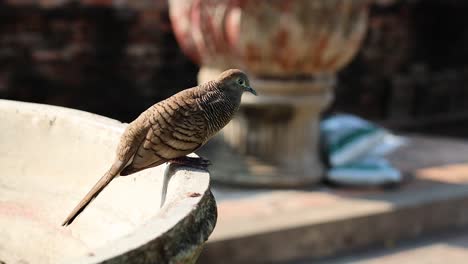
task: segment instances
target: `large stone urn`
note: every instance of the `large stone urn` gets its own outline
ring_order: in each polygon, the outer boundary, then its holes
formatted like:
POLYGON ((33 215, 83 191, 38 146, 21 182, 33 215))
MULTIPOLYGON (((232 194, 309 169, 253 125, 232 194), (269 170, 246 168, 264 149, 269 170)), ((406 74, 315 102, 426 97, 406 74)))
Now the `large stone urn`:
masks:
POLYGON ((200 83, 212 79, 226 68, 241 68, 249 74, 252 86, 257 90, 259 96, 245 94, 238 116, 222 131, 219 142, 207 155, 213 162, 212 175, 216 180, 229 183, 270 186, 296 187, 318 182, 325 172, 319 157, 319 114, 331 102, 337 71, 347 64, 355 54, 366 31, 368 0, 285 0, 281 1, 259 0, 169 0, 170 14, 173 28, 178 41, 184 52, 201 66, 198 78, 200 83))

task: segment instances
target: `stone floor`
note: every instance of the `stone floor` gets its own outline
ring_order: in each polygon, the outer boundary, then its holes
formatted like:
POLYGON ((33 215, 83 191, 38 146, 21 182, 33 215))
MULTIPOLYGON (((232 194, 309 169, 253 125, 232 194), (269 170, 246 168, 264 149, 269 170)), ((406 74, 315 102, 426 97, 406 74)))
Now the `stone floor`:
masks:
MULTIPOLYGON (((468 230, 456 233, 452 232, 434 236, 430 236, 381 249, 375 249, 349 256, 336 257, 331 259, 315 262, 319 264, 343 264, 347 263, 354 264, 394 264, 392 263, 407 264, 421 263, 430 264, 463 264, 467 263, 468 257, 468 230)), ((287 263, 290 264, 302 264, 311 263, 311 260, 304 260, 287 263)))
POLYGON ((218 223, 201 256, 200 263, 219 263, 220 258, 225 263, 283 263, 303 259, 319 259, 378 245, 390 245, 409 239, 413 239, 428 233, 441 232, 448 229, 468 227, 468 141, 411 135, 410 144, 400 149, 390 157, 395 166, 401 169, 405 175, 405 183, 398 188, 388 189, 354 189, 326 187, 322 186, 303 190, 248 190, 214 187, 213 191, 218 203, 218 223))

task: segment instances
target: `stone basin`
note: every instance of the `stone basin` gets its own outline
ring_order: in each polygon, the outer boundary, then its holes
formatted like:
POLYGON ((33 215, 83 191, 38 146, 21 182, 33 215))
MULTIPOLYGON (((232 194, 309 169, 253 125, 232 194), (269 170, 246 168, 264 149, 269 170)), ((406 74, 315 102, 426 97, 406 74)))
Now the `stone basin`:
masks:
POLYGON ((71 210, 111 165, 119 138, 126 125, 108 118, 76 110, 46 105, 0 100, 0 263, 173 263, 194 263, 204 243, 214 228, 216 221, 216 205, 209 188, 210 179, 208 172, 175 165, 163 165, 124 177, 117 177, 88 207, 69 227, 62 227, 61 223, 71 210))

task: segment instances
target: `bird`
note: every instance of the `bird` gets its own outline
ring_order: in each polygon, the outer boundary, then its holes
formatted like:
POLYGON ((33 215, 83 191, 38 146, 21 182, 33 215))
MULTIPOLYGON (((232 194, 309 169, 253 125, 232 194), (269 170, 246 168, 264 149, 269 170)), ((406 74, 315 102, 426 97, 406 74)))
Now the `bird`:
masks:
POLYGON ((230 69, 223 72, 215 79, 191 88, 186 89, 172 96, 153 105, 143 112, 127 126, 122 135, 118 144, 114 161, 108 170, 71 212, 61 226, 69 226, 75 219, 106 186, 117 176, 126 176, 148 168, 156 167, 164 163, 169 162, 201 168, 205 168, 211 163, 207 160, 202 158, 188 157, 187 155, 197 150, 202 146, 228 123, 239 109, 242 95, 245 91, 257 95, 256 91, 251 87, 247 74, 239 69, 230 69))

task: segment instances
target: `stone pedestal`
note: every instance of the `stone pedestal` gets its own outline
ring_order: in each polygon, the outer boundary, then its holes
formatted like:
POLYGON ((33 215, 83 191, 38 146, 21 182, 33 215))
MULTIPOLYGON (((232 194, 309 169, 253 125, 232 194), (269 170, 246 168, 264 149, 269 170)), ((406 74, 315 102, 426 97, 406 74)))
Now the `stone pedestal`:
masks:
MULTIPOLYGON (((222 130, 211 150, 201 152, 213 161, 212 170, 215 180, 243 185, 255 185, 285 187, 297 187, 317 182, 323 177, 323 166, 318 156, 319 130, 319 114, 332 101, 335 79, 333 75, 326 75, 315 78, 299 79, 266 79, 252 78, 251 84, 257 91, 259 96, 244 94, 242 106, 235 118, 222 130)), ((219 70, 203 68, 199 72, 199 83, 212 79, 219 74, 219 70)))
POLYGON ((282 1, 254 0, 233 1, 227 0, 169 0, 170 16, 176 37, 184 52, 202 66, 198 78, 200 83, 213 79, 222 71, 229 68, 240 68, 248 73, 253 88, 257 90, 258 96, 244 95, 241 108, 238 114, 216 139, 218 143, 212 145, 206 156, 213 161, 213 178, 221 182, 248 185, 299 187, 318 182, 323 174, 323 167, 319 159, 319 136, 318 129, 320 112, 332 101, 336 72, 349 62, 358 49, 366 29, 368 0, 286 0, 282 1))

